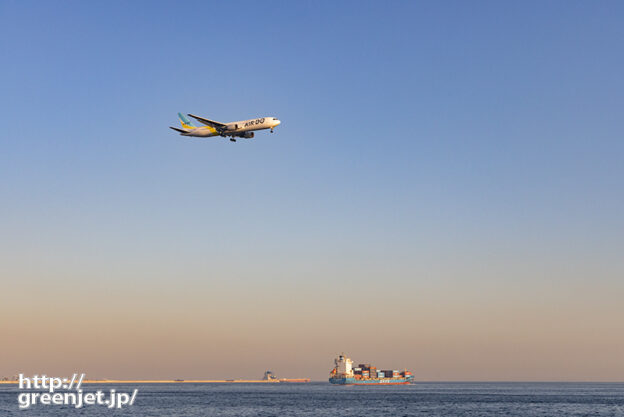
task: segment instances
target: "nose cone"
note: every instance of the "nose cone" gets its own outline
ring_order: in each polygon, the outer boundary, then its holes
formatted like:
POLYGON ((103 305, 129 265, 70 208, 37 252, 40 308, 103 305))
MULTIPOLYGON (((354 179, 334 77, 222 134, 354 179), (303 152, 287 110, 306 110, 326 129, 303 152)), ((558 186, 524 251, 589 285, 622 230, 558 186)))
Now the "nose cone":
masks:
POLYGON ((277 119, 274 120, 274 125, 277 126, 281 124, 281 121, 277 119))

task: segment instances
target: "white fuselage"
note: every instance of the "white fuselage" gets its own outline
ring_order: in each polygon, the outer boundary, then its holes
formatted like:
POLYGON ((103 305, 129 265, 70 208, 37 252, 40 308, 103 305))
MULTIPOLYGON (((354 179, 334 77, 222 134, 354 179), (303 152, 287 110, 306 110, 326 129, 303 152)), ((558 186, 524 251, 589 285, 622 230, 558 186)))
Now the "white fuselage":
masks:
POLYGON ((189 136, 205 137, 218 136, 246 137, 244 132, 250 132, 259 130, 272 129, 280 124, 282 122, 274 117, 261 117, 261 118, 225 123, 225 128, 221 130, 210 126, 195 127, 191 129, 185 129, 187 133, 181 133, 182 135, 189 136))

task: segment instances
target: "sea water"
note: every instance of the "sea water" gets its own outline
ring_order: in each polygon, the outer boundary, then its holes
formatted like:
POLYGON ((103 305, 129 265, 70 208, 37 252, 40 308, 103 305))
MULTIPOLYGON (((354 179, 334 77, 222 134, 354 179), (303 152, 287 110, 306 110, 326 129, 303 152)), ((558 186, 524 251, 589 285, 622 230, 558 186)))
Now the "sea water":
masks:
POLYGON ((189 384, 185 383, 165 384, 121 384, 83 385, 83 392, 102 390, 107 393, 113 388, 118 392, 138 391, 134 405, 110 409, 102 405, 92 405, 77 409, 70 406, 52 405, 36 405, 24 410, 18 409, 18 396, 21 392, 16 385, 0 385, 0 415, 33 416, 53 416, 70 415, 93 416, 302 416, 458 416, 466 417, 481 416, 624 416, 624 383, 418 383, 400 386, 335 386, 325 382, 315 382, 306 384, 189 384))

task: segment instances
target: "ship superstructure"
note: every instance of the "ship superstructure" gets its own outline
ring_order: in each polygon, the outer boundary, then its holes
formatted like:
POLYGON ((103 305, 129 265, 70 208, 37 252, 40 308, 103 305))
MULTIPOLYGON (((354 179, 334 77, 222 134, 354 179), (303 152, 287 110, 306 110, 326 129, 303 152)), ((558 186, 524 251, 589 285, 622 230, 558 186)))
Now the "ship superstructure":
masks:
POLYGON ((269 370, 267 370, 264 374, 263 378, 261 379, 264 381, 272 381, 279 382, 279 378, 273 374, 273 372, 269 370))
POLYGON ((353 361, 342 353, 334 360, 335 366, 330 373, 329 382, 333 384, 346 385, 356 385, 397 384, 408 384, 413 381, 413 376, 411 372, 406 370, 402 371, 396 370, 380 370, 370 364, 360 364, 356 367, 353 367, 353 361))

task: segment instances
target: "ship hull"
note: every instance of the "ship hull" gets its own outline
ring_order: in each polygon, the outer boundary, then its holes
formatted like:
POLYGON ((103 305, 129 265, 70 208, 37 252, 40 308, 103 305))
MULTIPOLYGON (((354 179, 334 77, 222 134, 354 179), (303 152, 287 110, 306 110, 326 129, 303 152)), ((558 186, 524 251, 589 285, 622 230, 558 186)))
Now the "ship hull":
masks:
POLYGON ((348 378, 330 378, 329 381, 330 383, 340 385, 401 385, 410 384, 413 378, 404 377, 396 378, 379 378, 364 379, 348 378))

